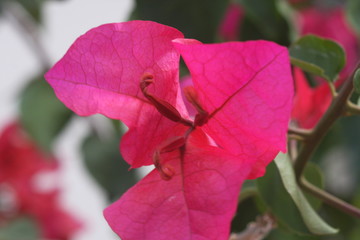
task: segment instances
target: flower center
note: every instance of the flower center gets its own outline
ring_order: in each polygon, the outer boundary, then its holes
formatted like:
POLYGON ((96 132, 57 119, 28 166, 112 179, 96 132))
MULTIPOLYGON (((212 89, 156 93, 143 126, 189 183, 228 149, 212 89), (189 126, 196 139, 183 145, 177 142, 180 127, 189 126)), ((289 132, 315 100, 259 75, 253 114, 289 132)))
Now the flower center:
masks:
POLYGON ((157 97, 150 93, 149 94, 148 88, 153 82, 154 84, 154 78, 152 74, 146 73, 145 73, 142 78, 140 84, 140 88, 143 94, 149 101, 159 112, 161 114, 172 121, 181 123, 187 126, 192 126, 193 124, 191 121, 183 118, 176 108, 169 103, 157 97))
POLYGON ((184 88, 184 94, 187 100, 194 106, 198 113, 196 114, 194 122, 194 126, 201 126, 207 123, 209 119, 209 114, 202 106, 199 99, 198 94, 193 86, 188 86, 184 88))
POLYGON ((174 168, 165 162, 163 158, 162 159, 162 154, 167 153, 178 150, 184 146, 189 135, 197 126, 201 126, 207 123, 209 119, 209 113, 206 111, 204 109, 200 103, 198 95, 195 89, 190 86, 185 88, 184 91, 186 99, 193 105, 198 112, 195 117, 194 122, 183 118, 179 112, 174 106, 167 102, 157 97, 150 93, 148 87, 155 82, 153 75, 149 73, 145 73, 142 77, 140 83, 140 88, 143 94, 146 98, 159 112, 161 114, 172 121, 181 123, 186 126, 190 127, 183 136, 178 136, 168 139, 158 146, 153 155, 153 160, 155 168, 159 171, 161 178, 165 180, 170 180, 174 176, 175 172, 174 168))

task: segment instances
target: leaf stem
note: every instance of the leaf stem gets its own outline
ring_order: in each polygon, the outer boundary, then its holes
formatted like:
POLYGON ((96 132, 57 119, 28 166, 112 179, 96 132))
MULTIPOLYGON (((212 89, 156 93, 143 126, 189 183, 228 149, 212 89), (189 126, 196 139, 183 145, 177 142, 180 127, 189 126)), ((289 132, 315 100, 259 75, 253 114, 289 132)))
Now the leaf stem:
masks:
POLYGON ((337 95, 337 93, 336 88, 333 82, 328 82, 330 89, 331 93, 334 99, 337 95))
POLYGON ((350 115, 348 116, 355 115, 360 115, 360 107, 349 101, 347 103, 347 108, 346 115, 350 115))
POLYGON ((293 127, 289 127, 288 130, 288 134, 290 135, 294 135, 305 140, 307 137, 311 136, 312 132, 312 130, 305 129, 293 127))
MULTIPOLYGON (((317 147, 320 143, 322 139, 338 118, 341 117, 346 110, 347 103, 349 98, 353 91, 353 79, 355 71, 354 71, 350 78, 346 81, 340 90, 337 96, 334 97, 332 102, 330 106, 315 128, 314 128, 309 136, 307 136, 306 140, 303 144, 297 157, 294 164, 294 168, 297 180, 299 181, 306 165, 312 155, 317 147)), ((360 66, 358 65, 355 70, 360 66)))
POLYGON ((299 183, 300 187, 309 193, 320 199, 329 205, 341 210, 342 211, 354 217, 359 218, 360 218, 360 209, 336 197, 317 187, 310 183, 302 177, 299 183))

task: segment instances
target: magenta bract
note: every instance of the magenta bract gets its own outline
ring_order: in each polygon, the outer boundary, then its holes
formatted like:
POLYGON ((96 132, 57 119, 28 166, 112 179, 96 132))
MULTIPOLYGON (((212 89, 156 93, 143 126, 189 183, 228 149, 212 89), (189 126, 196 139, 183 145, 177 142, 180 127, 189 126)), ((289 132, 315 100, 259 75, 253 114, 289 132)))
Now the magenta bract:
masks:
POLYGON ((129 22, 103 25, 91 30, 76 40, 67 53, 45 76, 62 102, 79 115, 103 114, 111 118, 121 120, 130 128, 121 141, 121 151, 125 160, 133 167, 154 164, 156 169, 123 195, 120 199, 105 210, 104 214, 112 229, 124 240, 139 239, 227 239, 240 188, 245 179, 258 177, 264 174, 266 165, 281 151, 286 151, 286 137, 293 96, 293 83, 287 49, 274 43, 265 41, 237 42, 217 44, 203 44, 193 39, 184 39, 182 34, 173 28, 149 21, 131 21, 129 22), (194 86, 185 88, 185 95, 197 112, 194 118, 190 117, 185 107, 179 85, 179 60, 181 54, 190 71, 194 86))
POLYGON ((296 93, 294 99, 294 106, 292 112, 292 117, 298 126, 302 128, 309 129, 315 127, 318 122, 326 111, 330 105, 332 98, 331 91, 329 85, 325 82, 314 88, 310 87, 304 74, 300 68, 294 68, 294 74, 296 93))

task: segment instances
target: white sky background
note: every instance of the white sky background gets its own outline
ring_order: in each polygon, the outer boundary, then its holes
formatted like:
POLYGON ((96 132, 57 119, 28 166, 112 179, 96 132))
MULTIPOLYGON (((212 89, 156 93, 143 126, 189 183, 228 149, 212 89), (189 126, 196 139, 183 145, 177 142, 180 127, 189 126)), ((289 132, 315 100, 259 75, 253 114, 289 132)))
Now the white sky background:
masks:
MULTIPOLYGON (((72 240, 111 240, 118 239, 109 228, 102 215, 102 211, 106 204, 104 195, 85 171, 78 151, 82 137, 86 136, 87 128, 84 119, 78 119, 71 124, 62 135, 56 145, 56 153, 62 163, 61 176, 62 180, 61 185, 63 189, 62 202, 69 211, 75 213, 85 224, 84 230, 78 233, 72 240)), ((130 13, 133 6, 133 0, 107 0, 103 1, 93 0, 67 0, 63 1, 49 1, 43 6, 44 26, 41 33, 42 42, 52 64, 61 58, 74 40, 89 29, 105 23, 125 21, 130 13)), ((27 39, 18 30, 8 17, 1 17, 0 22, 0 130, 9 122, 17 117, 17 98, 23 88, 31 77, 38 73, 41 65, 31 49, 27 39)))

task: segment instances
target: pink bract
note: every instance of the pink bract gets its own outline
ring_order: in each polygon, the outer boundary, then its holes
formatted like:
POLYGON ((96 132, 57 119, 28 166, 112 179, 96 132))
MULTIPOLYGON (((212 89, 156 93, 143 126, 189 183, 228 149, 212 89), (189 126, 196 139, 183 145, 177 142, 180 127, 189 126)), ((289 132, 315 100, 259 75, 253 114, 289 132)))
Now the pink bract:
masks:
POLYGON ((170 181, 165 181, 159 176, 158 172, 154 170, 126 193, 116 202, 105 210, 105 216, 115 232, 125 239, 172 239, 176 240, 191 239, 226 239, 229 234, 229 225, 237 206, 237 200, 242 182, 246 179, 250 166, 249 164, 219 148, 210 145, 199 135, 203 134, 200 129, 188 138, 184 155, 179 151, 175 151, 167 155, 169 162, 175 169, 176 173, 170 181))
MULTIPOLYGON (((360 56, 358 42, 355 34, 346 21, 344 10, 341 8, 322 10, 314 8, 311 8, 300 11, 298 20, 301 34, 315 34, 322 37, 329 38, 339 43, 344 49, 346 53, 346 64, 338 79, 335 84, 337 88, 343 83, 353 70, 360 56)), ((317 78, 319 85, 312 89, 308 84, 306 78, 300 69, 294 69, 294 76, 296 84, 296 94, 294 100, 294 107, 292 113, 292 117, 300 127, 309 129, 314 127, 323 115, 331 103, 332 95, 329 87, 323 79, 317 78)))
POLYGON ((293 85, 290 75, 288 54, 286 49, 270 42, 262 41, 235 42, 223 44, 189 44, 182 40, 177 40, 175 44, 185 61, 191 73, 192 79, 200 97, 200 101, 207 111, 211 113, 212 118, 204 127, 205 131, 220 147, 225 149, 237 156, 248 156, 248 161, 253 161, 253 170, 248 178, 255 178, 263 175, 265 166, 276 156, 279 151, 286 152, 286 136, 288 116, 282 113, 291 109, 293 85))
POLYGON ((314 127, 330 105, 332 98, 332 96, 329 85, 325 82, 314 88, 311 88, 308 83, 303 72, 298 68, 294 68, 294 73, 295 85, 296 93, 294 99, 294 105, 292 113, 292 117, 300 128, 310 129, 314 127))
POLYGON ((35 144, 24 132, 19 123, 12 123, 4 129, 0 136, 0 191, 5 191, 5 194, 10 194, 12 197, 11 207, 7 208, 5 212, 0 212, 0 220, 9 221, 13 218, 18 216, 25 215, 33 218, 39 227, 41 238, 61 240, 68 240, 80 228, 82 224, 70 214, 63 210, 58 201, 60 190, 56 187, 45 191, 37 186, 35 179, 42 174, 54 174, 58 168, 58 163, 56 159, 40 150, 35 144))
POLYGON ((184 39, 181 33, 173 28, 149 21, 131 21, 131 22, 102 25, 79 37, 66 54, 45 76, 59 98, 71 109, 82 116, 100 113, 112 118, 122 120, 130 129, 121 142, 121 151, 126 161, 134 168, 153 163, 157 168, 105 210, 104 214, 111 227, 123 240, 140 239, 227 239, 240 188, 245 179, 258 177, 264 174, 266 165, 281 151, 286 151, 286 136, 293 96, 293 85, 287 48, 265 41, 238 42, 218 44, 203 44, 193 39, 184 39), (187 98, 197 111, 194 121, 189 116, 180 93, 178 72, 180 54, 190 70, 194 86, 184 90, 187 98))
POLYGON ((244 17, 244 11, 240 5, 234 3, 230 3, 225 14, 225 16, 220 26, 219 33, 222 38, 227 41, 234 41, 238 39, 239 39, 240 26, 242 21, 244 17))

